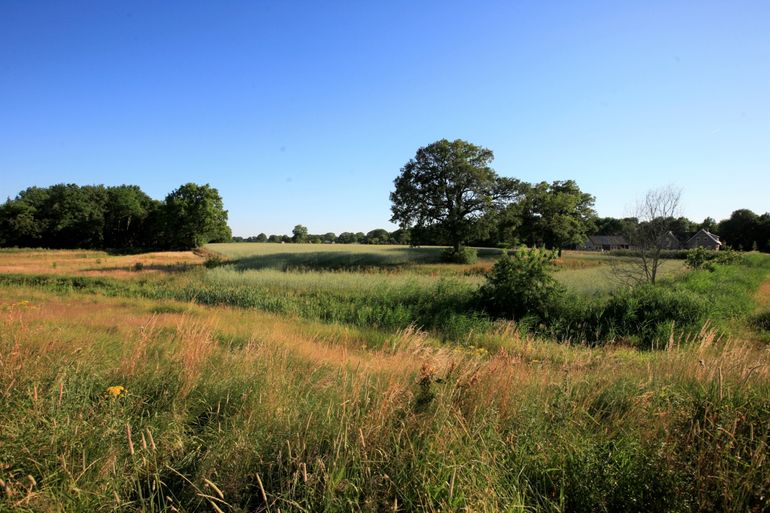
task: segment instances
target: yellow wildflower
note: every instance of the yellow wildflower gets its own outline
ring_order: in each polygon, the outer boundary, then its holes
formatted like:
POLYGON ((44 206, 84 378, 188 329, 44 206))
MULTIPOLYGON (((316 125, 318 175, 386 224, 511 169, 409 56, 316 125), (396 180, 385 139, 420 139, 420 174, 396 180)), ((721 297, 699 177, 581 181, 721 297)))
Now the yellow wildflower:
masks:
POLYGON ((128 392, 126 388, 120 385, 115 385, 117 386, 113 386, 107 387, 106 391, 110 396, 115 397, 116 397, 127 394, 127 392, 128 392))

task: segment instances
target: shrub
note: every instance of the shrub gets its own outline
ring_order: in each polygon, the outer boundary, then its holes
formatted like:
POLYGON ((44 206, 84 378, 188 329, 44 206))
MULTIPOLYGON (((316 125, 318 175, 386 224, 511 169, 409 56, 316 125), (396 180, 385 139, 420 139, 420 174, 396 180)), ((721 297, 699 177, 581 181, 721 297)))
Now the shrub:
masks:
POLYGON ((719 251, 707 250, 701 246, 687 251, 686 265, 692 269, 702 269, 714 272, 716 264, 728 265, 733 264, 742 263, 744 259, 741 254, 729 248, 719 251))
POLYGON ((648 346, 669 336, 672 329, 678 328, 684 330, 696 327, 705 317, 707 309, 703 301, 692 293, 648 285, 643 285, 611 297, 598 319, 605 333, 613 333, 617 336, 635 338, 639 343, 648 346))
POLYGON ((453 248, 448 248, 442 252, 441 258, 443 262, 463 264, 471 264, 476 262, 478 258, 477 249, 470 247, 463 246, 457 251, 453 248))
POLYGON ((529 250, 522 248, 512 254, 504 253, 487 275, 487 282, 479 289, 478 296, 482 308, 492 315, 505 318, 518 319, 528 316, 540 319, 547 318, 563 291, 551 275, 550 265, 556 257, 555 252, 537 249, 529 250))
POLYGON ((702 247, 698 247, 687 252, 686 265, 692 269, 702 269, 713 270, 712 255, 702 247))

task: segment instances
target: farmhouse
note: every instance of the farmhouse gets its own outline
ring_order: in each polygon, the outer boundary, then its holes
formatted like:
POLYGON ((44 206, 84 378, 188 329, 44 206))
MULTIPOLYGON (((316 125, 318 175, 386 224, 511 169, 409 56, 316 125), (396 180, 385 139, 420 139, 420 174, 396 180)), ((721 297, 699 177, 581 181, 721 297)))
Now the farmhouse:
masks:
POLYGON ((705 229, 701 229, 696 234, 689 238, 685 244, 687 248, 694 248, 701 247, 712 250, 719 250, 722 245, 719 236, 711 233, 705 229))
POLYGON ((659 247, 663 249, 674 250, 682 248, 682 243, 672 231, 669 231, 661 237, 659 247))
POLYGON ((606 251, 620 249, 630 249, 630 245, 625 237, 617 235, 611 236, 596 235, 592 236, 588 236, 587 240, 579 249, 594 251, 606 251))

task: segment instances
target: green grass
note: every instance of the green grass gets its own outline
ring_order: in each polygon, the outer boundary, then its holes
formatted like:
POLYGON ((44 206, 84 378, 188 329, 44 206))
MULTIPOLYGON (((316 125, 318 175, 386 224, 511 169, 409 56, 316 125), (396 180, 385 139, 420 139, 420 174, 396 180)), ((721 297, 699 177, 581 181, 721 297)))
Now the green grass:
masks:
POLYGON ((756 253, 744 254, 742 263, 729 265, 717 265, 713 271, 703 270, 692 272, 672 284, 674 290, 685 290, 696 294, 704 299, 708 303, 709 317, 727 328, 736 328, 750 317, 756 307, 755 293, 759 287, 770 275, 770 257, 764 254, 756 253))
MULTIPOLYGON (((0 511, 45 512, 264 511, 572 512, 769 511, 770 355, 759 339, 720 339, 715 330, 705 330, 663 351, 638 351, 627 346, 558 344, 535 325, 529 336, 513 323, 493 321, 472 311, 472 294, 483 279, 475 267, 438 264, 414 257, 393 265, 311 265, 314 251, 302 250, 309 260, 286 273, 284 263, 246 267, 232 260, 218 267, 120 280, 80 276, 0 275, 0 511), (124 385, 129 394, 113 398, 106 391, 109 386, 124 385)), ((748 254, 746 262, 683 274, 673 264, 662 295, 682 293, 700 298, 722 333, 743 335, 749 323, 761 331, 766 325, 753 294, 770 273, 770 257, 748 254)), ((611 289, 596 288, 610 257, 592 254, 565 254, 555 277, 599 312, 611 289)), ((668 300, 646 302, 664 312, 668 300)), ((359 247, 364 256, 381 248, 359 247)))
MULTIPOLYGON (((419 264, 440 263, 443 247, 415 247, 387 245, 338 244, 284 244, 262 243, 223 243, 221 244, 208 244, 206 248, 221 254, 234 261, 235 266, 240 270, 251 269, 276 269, 280 270, 303 269, 349 269, 375 267, 409 266, 419 264)), ((500 254, 500 250, 480 248, 479 253, 480 258, 492 258, 500 254)))
MULTIPOLYGON (((594 260, 589 258, 585 260, 599 264, 585 268, 566 268, 558 269, 554 276, 558 282, 564 286, 569 291, 583 296, 596 297, 606 296, 626 286, 615 277, 609 262, 619 257, 599 257, 594 260)), ((660 269, 659 279, 663 281, 675 280, 684 275, 687 271, 683 260, 665 260, 660 269)), ((630 267, 634 264, 626 263, 625 267, 630 267)))

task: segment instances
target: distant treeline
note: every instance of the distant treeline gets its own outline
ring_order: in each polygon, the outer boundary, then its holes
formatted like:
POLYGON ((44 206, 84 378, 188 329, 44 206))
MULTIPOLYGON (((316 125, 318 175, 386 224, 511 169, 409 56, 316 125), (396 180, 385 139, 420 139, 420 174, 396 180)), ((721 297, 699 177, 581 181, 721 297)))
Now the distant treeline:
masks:
MULTIPOLYGON (((665 220, 673 233, 679 240, 685 240, 701 229, 705 229, 710 232, 719 236, 722 242, 733 249, 746 251, 755 250, 766 252, 770 252, 770 212, 759 215, 747 209, 740 209, 733 212, 730 217, 719 222, 709 216, 699 223, 684 217, 672 218, 665 220)), ((624 235, 633 232, 638 223, 636 218, 621 218, 604 217, 593 220, 594 228, 591 235, 624 235)))
MULTIPOLYGON (((536 227, 546 225, 554 232, 558 224, 556 216, 541 216, 538 223, 524 230, 524 218, 513 223, 510 216, 498 218, 498 224, 487 230, 487 236, 470 241, 472 246, 487 247, 513 246, 523 244, 553 248, 562 247, 576 247, 589 235, 623 235, 633 232, 639 223, 636 218, 589 217, 583 221, 578 215, 571 218, 572 233, 565 237, 566 243, 561 244, 545 243, 545 230, 536 227)), ((730 218, 719 222, 709 217, 699 223, 683 217, 667 220, 672 232, 680 239, 685 240, 702 228, 718 235, 727 246, 739 250, 755 250, 770 252, 770 212, 759 216, 748 209, 734 211, 730 218)), ((261 233, 256 236, 232 238, 233 242, 347 244, 387 244, 448 245, 441 229, 405 230, 400 229, 390 232, 382 228, 364 232, 343 232, 338 235, 332 232, 321 234, 309 234, 305 226, 297 225, 290 235, 261 233)), ((564 219, 563 215, 560 220, 565 224, 564 219)))
MULTIPOLYGON (((581 243, 594 227, 592 223, 597 216, 593 209, 594 197, 581 191, 575 181, 568 180, 533 184, 517 181, 513 200, 500 208, 493 205, 483 209, 483 214, 471 219, 467 228, 467 244, 475 246, 489 246, 525 244, 532 246, 565 247, 581 243)), ((443 224, 438 222, 427 226, 396 230, 391 232, 381 228, 369 232, 310 234, 303 225, 297 225, 291 235, 267 235, 263 233, 257 236, 245 238, 237 237, 232 240, 239 242, 288 242, 337 243, 400 244, 425 245, 451 245, 453 232, 448 226, 452 219, 443 224)))
MULTIPOLYGON (((296 225, 291 235, 262 233, 251 237, 232 237, 218 190, 207 185, 188 183, 171 192, 163 201, 152 199, 136 185, 117 186, 60 184, 49 187, 30 187, 0 206, 0 247, 84 248, 126 250, 165 249, 190 249, 209 242, 248 242, 299 243, 449 245, 447 230, 439 224, 418 228, 390 231, 380 228, 366 232, 310 234, 304 225, 296 225)), ((492 209, 475 220, 468 245, 483 247, 515 246, 521 244, 554 248, 578 247, 589 235, 624 235, 632 232, 639 224, 636 218, 598 217, 593 209, 594 197, 581 191, 573 180, 549 183, 520 184, 518 197, 504 208, 492 209)), ((720 223, 710 217, 699 223, 683 217, 667 220, 674 234, 681 240, 703 228, 720 236, 723 242, 734 249, 770 252, 770 212, 760 215, 742 208, 720 223)))
POLYGON ((0 206, 0 246, 7 247, 79 248, 124 250, 143 249, 190 249, 209 242, 230 240, 231 236, 221 198, 216 188, 189 183, 177 188, 160 201, 151 198, 136 185, 123 185, 119 186, 60 184, 47 187, 30 187, 0 206))

